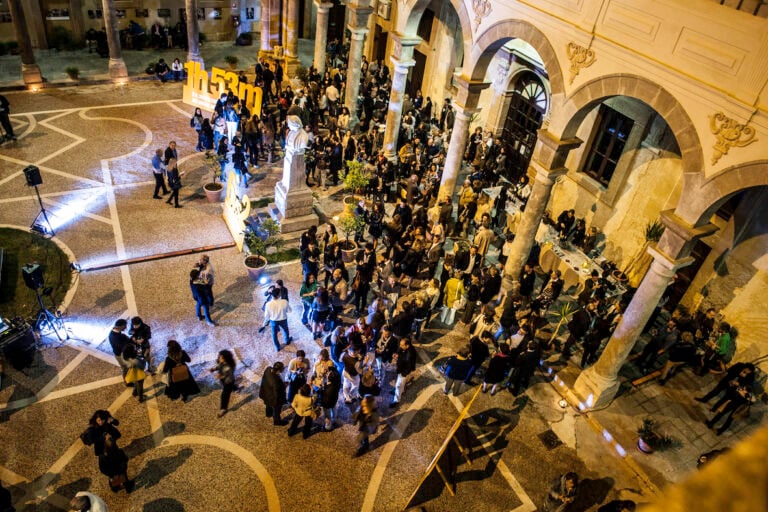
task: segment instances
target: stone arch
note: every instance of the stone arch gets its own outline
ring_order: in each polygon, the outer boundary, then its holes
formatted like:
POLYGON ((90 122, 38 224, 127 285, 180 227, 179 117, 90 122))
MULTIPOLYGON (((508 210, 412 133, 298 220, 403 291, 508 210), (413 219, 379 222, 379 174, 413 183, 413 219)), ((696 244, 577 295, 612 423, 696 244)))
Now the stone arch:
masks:
POLYGON ((708 179, 704 178, 703 174, 687 175, 681 195, 683 199, 677 207, 676 214, 694 226, 699 226, 707 223, 712 216, 729 197, 743 190, 763 186, 768 186, 768 160, 762 160, 733 166, 708 179))
POLYGON ((465 64, 464 68, 470 70, 472 81, 484 81, 488 66, 496 53, 504 44, 513 39, 522 39, 533 47, 541 58, 548 76, 552 96, 563 95, 565 90, 561 68, 554 49, 544 33, 533 25, 523 20, 505 20, 494 24, 483 32, 472 45, 468 60, 465 64))
POLYGON ((552 92, 551 85, 548 80, 532 69, 526 68, 521 68, 510 74, 506 81, 506 89, 508 90, 516 88, 519 81, 524 78, 528 74, 532 74, 537 77, 544 89, 547 97, 547 107, 544 113, 545 118, 551 112, 552 106, 552 92))
POLYGON ((672 131, 680 148, 683 164, 683 170, 686 176, 695 173, 702 173, 704 168, 704 159, 699 138, 695 126, 685 110, 675 97, 659 85, 643 77, 627 74, 618 74, 601 77, 588 82, 575 91, 566 101, 566 110, 569 105, 575 112, 567 122, 562 134, 557 134, 562 140, 575 137, 578 129, 589 112, 602 101, 612 96, 626 96, 640 100, 655 110, 664 120, 672 131))
MULTIPOLYGON (((396 25, 400 33, 410 37, 416 37, 419 23, 423 14, 431 0, 405 0, 400 3, 398 10, 396 25)), ((471 20, 463 0, 448 0, 456 12, 459 18, 462 34, 462 38, 465 49, 464 55, 470 55, 466 48, 471 46, 472 37, 471 20)))

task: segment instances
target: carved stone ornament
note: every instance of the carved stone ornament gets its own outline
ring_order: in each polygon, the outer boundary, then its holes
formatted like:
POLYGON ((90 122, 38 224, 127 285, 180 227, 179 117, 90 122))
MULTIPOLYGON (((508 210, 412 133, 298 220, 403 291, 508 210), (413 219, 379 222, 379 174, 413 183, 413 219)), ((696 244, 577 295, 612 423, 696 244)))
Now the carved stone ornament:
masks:
POLYGON ((491 0, 472 0, 472 7, 475 14, 474 22, 475 24, 475 30, 476 32, 482 21, 482 19, 491 14, 492 8, 491 0))
POLYGON ((755 130, 745 124, 740 124, 735 120, 727 116, 722 112, 718 112, 710 116, 710 129, 717 139, 713 147, 714 151, 711 162, 714 166, 722 156, 726 155, 731 147, 744 147, 756 141, 755 134, 755 130))
POLYGON ((572 84, 581 69, 591 66, 596 60, 594 51, 583 47, 571 41, 567 46, 567 51, 568 57, 571 62, 570 71, 570 79, 569 84, 572 84))

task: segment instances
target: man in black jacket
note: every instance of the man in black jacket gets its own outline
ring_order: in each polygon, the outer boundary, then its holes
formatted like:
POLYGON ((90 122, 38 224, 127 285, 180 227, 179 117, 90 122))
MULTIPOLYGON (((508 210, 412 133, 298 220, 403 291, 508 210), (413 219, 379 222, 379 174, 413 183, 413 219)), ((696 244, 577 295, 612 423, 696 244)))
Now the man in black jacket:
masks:
POLYGON ((0 123, 5 131, 6 133, 4 139, 0 138, 0 144, 5 140, 17 140, 11 123, 9 118, 10 112, 10 105, 7 99, 4 95, 0 95, 0 123))
POLYGON ((410 379, 411 374, 415 369, 418 356, 416 351, 411 342, 410 338, 406 337, 400 340, 399 348, 393 356, 393 360, 396 365, 397 380, 396 380, 393 400, 390 404, 390 407, 397 407, 404 392, 407 383, 410 379))
POLYGON ((268 367, 265 371, 262 378, 259 391, 259 397, 264 401, 266 409, 266 417, 273 417, 273 425, 284 425, 288 422, 281 420, 281 413, 282 407, 286 402, 286 395, 285 384, 281 376, 285 364, 279 361, 274 363, 272 367, 268 367))
POLYGON ((356 258, 356 276, 355 280, 358 288, 354 290, 355 294, 355 317, 359 316, 367 308, 367 299, 370 288, 370 284, 373 278, 373 274, 376 264, 376 256, 373 244, 368 241, 363 250, 358 252, 356 258))
POLYGON ((170 160, 173 159, 178 163, 178 155, 176 147, 176 141, 170 141, 168 146, 165 150, 164 155, 164 164, 167 166, 170 160))
POLYGON ((108 339, 116 359, 121 368, 123 377, 127 374, 128 366, 122 356, 124 348, 131 343, 131 339, 124 333, 127 327, 127 321, 124 319, 118 319, 115 323, 109 335, 108 339))
POLYGON ((535 286, 536 275, 531 264, 526 263, 520 275, 519 280, 520 285, 519 294, 523 299, 525 303, 529 302, 535 286))

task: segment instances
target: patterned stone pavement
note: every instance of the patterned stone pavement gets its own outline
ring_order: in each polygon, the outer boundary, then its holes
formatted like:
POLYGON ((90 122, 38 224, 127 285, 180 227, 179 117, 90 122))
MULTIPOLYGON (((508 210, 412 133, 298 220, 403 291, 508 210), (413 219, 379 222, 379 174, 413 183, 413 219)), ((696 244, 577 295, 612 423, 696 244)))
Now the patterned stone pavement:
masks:
MULTIPOLYGON (((450 398, 441 393, 440 363, 467 340, 465 334, 436 322, 419 345, 422 362, 399 410, 388 410, 390 382, 378 400, 383 419, 371 453, 353 460, 355 432, 347 405, 339 404, 339 428, 330 433, 318 432, 305 441, 271 425, 256 394, 262 370, 276 360, 287 362, 299 348, 313 358, 320 350, 294 313, 288 324, 297 342, 276 354, 266 332, 258 335, 265 285, 250 281, 234 248, 209 253, 216 271, 214 328, 196 320, 187 280, 194 255, 72 275, 74 283, 65 305, 69 340, 59 344, 47 339, 33 367, 23 373, 8 370, 0 391, 0 479, 11 488, 18 510, 66 510, 66 503, 77 491, 86 489, 105 498, 112 511, 402 510, 441 442, 475 389, 450 398), (147 380, 147 402, 140 405, 123 384, 105 338, 115 318, 140 314, 153 328, 153 354, 159 363, 165 356, 165 341, 176 338, 192 357, 192 369, 203 391, 187 404, 168 401, 156 379, 147 380), (94 409, 107 408, 120 420, 121 443, 130 457, 129 474, 136 477, 137 488, 131 495, 111 493, 90 449, 78 439, 94 409), (233 397, 233 410, 221 419, 216 418, 220 391, 209 373, 217 352, 225 347, 235 351, 242 390, 233 397)), ((207 203, 202 192, 206 170, 187 120, 191 109, 179 101, 181 86, 134 83, 122 88, 107 85, 10 94, 19 141, 0 148, 0 223, 27 229, 38 208, 21 170, 30 162, 40 167, 44 182, 40 190, 58 233, 55 238, 83 268, 120 259, 231 242, 217 204, 207 203), (179 210, 153 199, 149 160, 155 148, 164 148, 169 140, 177 140, 184 186, 179 210)), ((435 474, 427 479, 415 502, 427 510, 532 511, 540 506, 552 477, 573 469, 584 478, 582 510, 595 509, 597 504, 618 497, 647 501, 651 491, 576 412, 557 406, 559 396, 540 375, 529 392, 516 399, 505 391, 494 397, 481 394, 469 410, 473 464, 459 464, 456 497, 451 497, 435 474), (551 429, 563 443, 549 450, 538 436, 551 429)), ((292 263, 267 268, 268 279, 283 278, 291 291, 291 306, 299 312, 300 265, 292 263)), ((261 168, 248 196, 269 197, 281 173, 280 165, 261 168)), ((339 202, 320 196, 318 205, 328 217, 342 209, 339 202)))

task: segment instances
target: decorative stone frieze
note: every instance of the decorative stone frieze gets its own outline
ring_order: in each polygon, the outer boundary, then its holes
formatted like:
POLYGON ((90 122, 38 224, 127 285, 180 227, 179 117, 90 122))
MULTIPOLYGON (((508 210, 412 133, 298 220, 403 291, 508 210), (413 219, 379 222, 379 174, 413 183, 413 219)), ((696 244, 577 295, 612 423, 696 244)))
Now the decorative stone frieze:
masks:
POLYGON ((570 77, 569 84, 572 84, 581 69, 591 66, 596 61, 595 52, 591 49, 585 48, 571 41, 567 46, 567 54, 571 63, 570 70, 570 77))
POLYGON ((756 141, 754 128, 748 126, 748 123, 742 124, 726 115, 722 112, 717 112, 710 116, 710 127, 711 131, 716 137, 716 141, 713 146, 714 152, 711 161, 712 165, 716 164, 722 156, 726 155, 731 147, 744 147, 756 141))
POLYGON ((474 30, 476 31, 484 18, 490 15, 492 9, 492 5, 491 0, 472 0, 472 8, 475 15, 474 22, 474 30))

